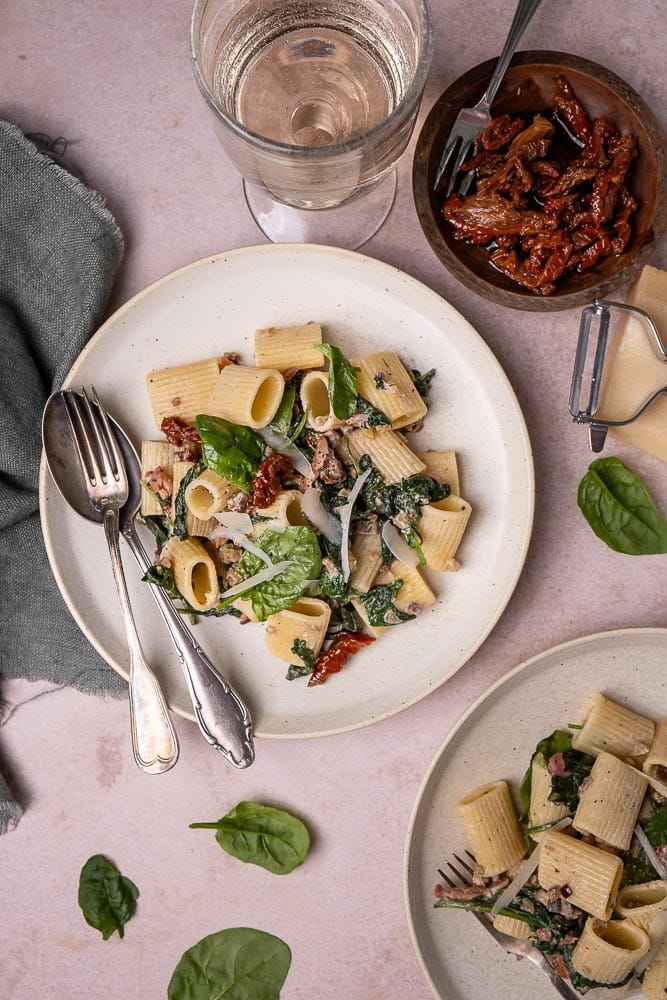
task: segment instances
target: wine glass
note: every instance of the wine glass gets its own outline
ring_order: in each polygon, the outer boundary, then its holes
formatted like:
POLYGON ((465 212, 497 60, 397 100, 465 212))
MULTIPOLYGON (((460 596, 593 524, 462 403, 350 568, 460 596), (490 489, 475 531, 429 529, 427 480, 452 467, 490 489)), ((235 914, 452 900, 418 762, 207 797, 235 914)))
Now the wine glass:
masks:
POLYGON ((396 162, 407 146, 414 127, 432 55, 433 37, 429 0, 196 0, 191 21, 191 57, 196 80, 214 118, 219 138, 231 162, 241 174, 247 204, 257 224, 271 241, 324 243, 355 249, 377 232, 393 206, 396 162))

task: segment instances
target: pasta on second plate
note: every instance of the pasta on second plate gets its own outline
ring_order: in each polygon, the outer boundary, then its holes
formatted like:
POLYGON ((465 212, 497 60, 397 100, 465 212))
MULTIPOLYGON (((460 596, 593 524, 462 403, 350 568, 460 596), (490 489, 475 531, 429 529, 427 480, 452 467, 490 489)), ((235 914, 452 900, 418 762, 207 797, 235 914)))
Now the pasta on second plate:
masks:
POLYGON ((664 999, 667 982, 667 806, 666 719, 654 722, 597 691, 585 707, 581 724, 554 732, 537 743, 519 790, 521 809, 516 809, 508 783, 497 779, 470 792, 456 806, 476 866, 470 887, 436 884, 436 907, 466 909, 488 913, 498 931, 529 941, 546 954, 555 970, 583 994, 594 988, 614 990, 638 987, 648 1000, 664 999))
POLYGON ((255 331, 254 366, 230 355, 154 371, 147 376, 147 387, 156 423, 165 438, 142 442, 143 519, 156 536, 159 555, 145 579, 166 589, 186 614, 214 616, 232 615, 243 621, 264 622, 267 651, 288 664, 287 678, 309 675, 308 685, 319 684, 388 628, 410 621, 437 599, 426 571, 458 570, 457 554, 472 508, 460 495, 458 458, 449 441, 442 451, 417 452, 409 444, 409 434, 422 428, 433 371, 423 374, 409 367, 389 349, 350 361, 337 347, 324 341, 319 323, 255 331))

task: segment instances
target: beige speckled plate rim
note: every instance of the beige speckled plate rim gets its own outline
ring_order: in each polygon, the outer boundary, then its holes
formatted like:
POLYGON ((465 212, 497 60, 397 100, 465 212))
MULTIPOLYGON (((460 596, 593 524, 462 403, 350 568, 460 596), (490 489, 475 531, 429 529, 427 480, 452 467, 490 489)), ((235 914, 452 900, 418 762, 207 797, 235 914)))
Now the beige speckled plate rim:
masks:
MULTIPOLYGON (((506 394, 512 409, 512 419, 521 432, 521 448, 524 454, 529 489, 524 531, 517 544, 514 573, 507 580, 504 592, 498 596, 495 611, 466 650, 442 677, 438 678, 428 689, 417 692, 414 697, 361 722, 315 731, 293 733, 256 730, 255 736, 281 739, 314 738, 353 731, 386 719, 418 702, 438 688, 464 665, 483 643, 496 625, 513 593, 523 568, 531 539, 535 504, 535 487, 532 448, 524 418, 513 388, 500 364, 487 344, 465 317, 433 290, 419 280, 391 265, 360 253, 322 245, 296 244, 270 244, 243 247, 206 256, 164 275, 131 298, 110 316, 95 333, 75 361, 63 384, 67 386, 75 379, 79 368, 95 350, 100 340, 142 301, 174 279, 222 260, 259 254, 278 254, 291 252, 325 254, 346 259, 353 258, 362 266, 385 272, 388 277, 399 277, 419 293, 425 302, 460 319, 477 340, 476 347, 496 369, 496 375, 506 394)), ((45 459, 42 453, 39 482, 41 524, 48 558, 58 586, 69 609, 86 637, 105 660, 122 676, 127 677, 127 672, 121 664, 110 660, 94 633, 82 619, 72 594, 59 569, 43 500, 47 495, 47 487, 53 488, 45 459)), ((177 714, 194 721, 194 714, 175 706, 177 714)))
POLYGON ((510 685, 516 677, 555 657, 561 657, 580 648, 611 640, 647 636, 657 636, 667 641, 667 627, 629 627, 620 629, 587 634, 550 647, 521 662, 500 678, 471 705, 454 725, 436 752, 421 782, 410 817, 405 843, 403 870, 403 892, 405 909, 411 940, 421 968, 425 978, 438 1000, 458 1000, 458 998, 445 998, 434 981, 422 952, 412 912, 410 893, 410 862, 414 844, 414 833, 416 824, 424 804, 424 798, 434 773, 439 766, 448 749, 483 705, 492 698, 506 685, 510 685))

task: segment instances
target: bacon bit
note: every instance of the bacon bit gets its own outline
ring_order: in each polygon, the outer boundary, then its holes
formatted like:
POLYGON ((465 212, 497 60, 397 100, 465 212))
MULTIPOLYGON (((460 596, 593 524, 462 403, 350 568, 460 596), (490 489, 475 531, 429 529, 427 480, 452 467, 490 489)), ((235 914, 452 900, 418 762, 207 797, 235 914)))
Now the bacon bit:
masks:
POLYGON ((563 885, 560 890, 561 896, 566 899, 567 899, 571 896, 573 891, 569 885, 563 885))
POLYGON ((159 466, 154 469, 146 472, 146 484, 149 490, 154 494, 162 501, 166 501, 172 496, 173 490, 173 480, 168 471, 163 466, 159 466))
POLYGON ((250 622, 251 619, 247 616, 247 615, 243 614, 238 618, 238 621, 240 625, 244 625, 250 622))
POLYGON ((342 631, 333 641, 327 650, 320 654, 316 662, 315 668, 308 681, 308 687, 324 683, 329 675, 340 671, 347 661, 361 649, 375 641, 374 637, 360 631, 356 632, 342 631))
POLYGON ((559 977, 566 980, 569 978, 567 969, 563 957, 558 951, 552 954, 547 956, 552 966, 559 977))
POLYGON ((201 444, 201 439, 197 429, 180 418, 176 417, 165 417, 162 421, 161 426, 161 430, 169 442, 176 447, 182 447, 186 441, 201 444))
POLYGON ((544 942, 550 942, 552 934, 548 928, 540 928, 535 931, 535 937, 544 942))
POLYGON ((218 366, 220 370, 230 365, 237 363, 238 354, 225 352, 221 358, 220 356, 217 360, 218 366))
POLYGON ((228 509, 237 512, 246 513, 252 508, 253 504, 251 495, 243 491, 240 491, 228 500, 228 509))
POLYGON ((316 445, 311 461, 311 466, 316 477, 326 484, 337 484, 343 481, 345 476, 341 462, 331 449, 324 434, 317 434, 316 439, 316 445))
POLYGON ((286 383, 296 376, 296 374, 300 371, 299 367, 295 366, 291 366, 283 371, 282 374, 286 383))
POLYGON ((661 845, 655 848, 656 855, 658 859, 663 865, 667 866, 667 845, 661 845))
POLYGON ((258 469, 253 482, 254 502, 256 508, 263 509, 271 506, 282 487, 282 480, 294 472, 292 459, 288 456, 277 453, 269 456, 261 462, 258 469))
POLYGON ((552 755, 549 759, 547 767, 548 773, 552 776, 561 776, 566 773, 564 757, 560 751, 552 755))

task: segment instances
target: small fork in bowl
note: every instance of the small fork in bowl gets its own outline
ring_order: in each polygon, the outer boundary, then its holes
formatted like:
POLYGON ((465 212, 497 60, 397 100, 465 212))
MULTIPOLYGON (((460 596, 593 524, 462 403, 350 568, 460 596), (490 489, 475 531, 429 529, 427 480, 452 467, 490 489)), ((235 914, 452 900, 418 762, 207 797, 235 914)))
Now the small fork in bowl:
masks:
MULTIPOLYGON (((559 995, 570 1000, 581 1000, 581 995, 564 979, 555 970, 545 954, 528 941, 512 937, 497 930, 485 914, 472 910, 472 914, 490 935, 509 952, 529 960, 547 977, 559 995)), ((438 869, 439 874, 451 889, 471 886, 474 868, 458 855, 453 854, 456 865, 447 859, 443 866, 459 881, 455 881, 442 869, 438 869)), ((470 853, 466 852, 474 865, 475 858, 470 853)))
MULTIPOLYGON (((521 37, 542 0, 519 0, 505 44, 488 85, 482 97, 473 107, 463 108, 458 114, 450 133, 437 169, 433 187, 437 190, 449 163, 458 146, 458 152, 453 164, 446 193, 447 197, 452 193, 463 165, 474 152, 478 138, 491 121, 490 108, 521 37)), ((474 170, 469 170, 463 173, 458 192, 462 197, 467 194, 474 178, 474 170)))
POLYGON ((122 456, 106 413, 93 387, 89 393, 83 387, 81 395, 69 390, 63 393, 83 481, 92 507, 101 516, 108 545, 130 654, 129 695, 133 756, 137 765, 147 773, 161 773, 173 767, 178 758, 178 742, 158 680, 145 659, 132 614, 119 548, 119 512, 129 497, 129 483, 122 456))

